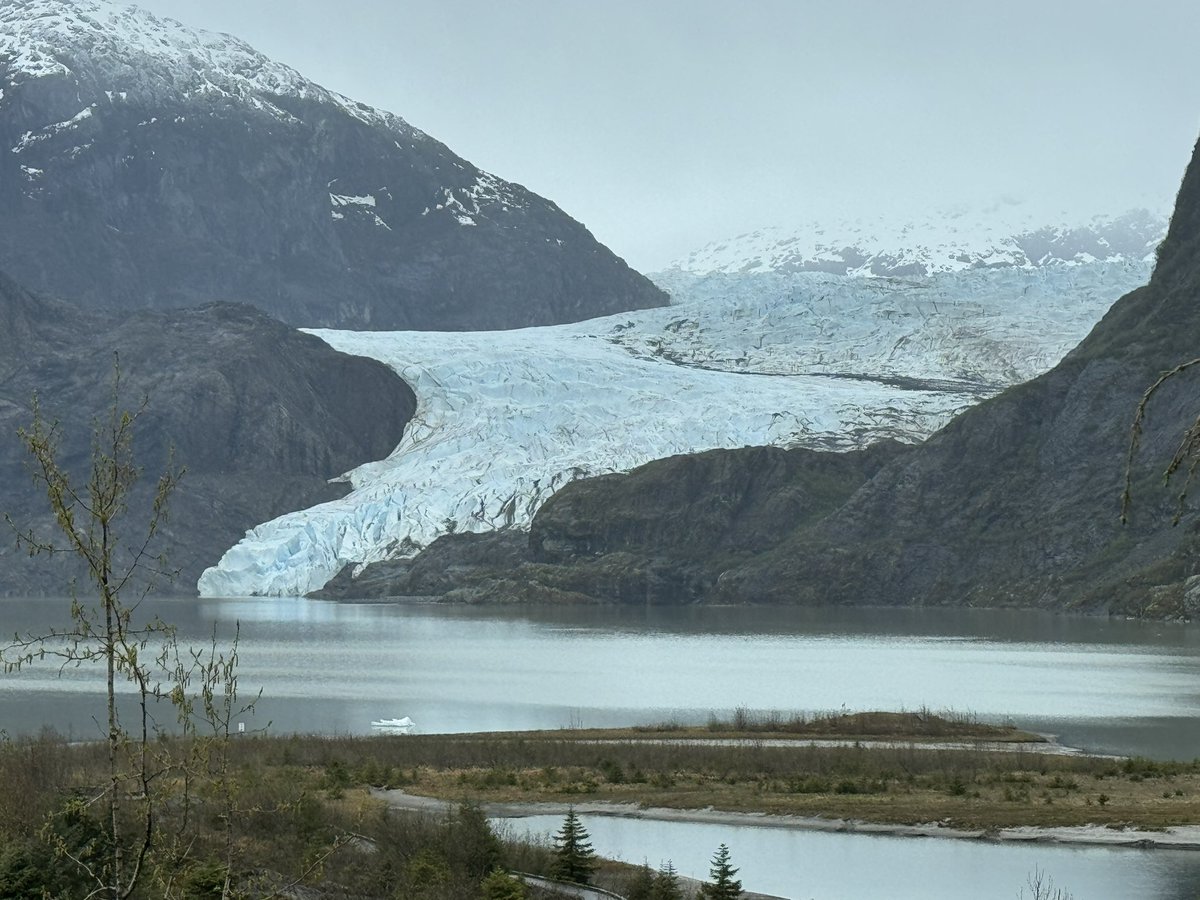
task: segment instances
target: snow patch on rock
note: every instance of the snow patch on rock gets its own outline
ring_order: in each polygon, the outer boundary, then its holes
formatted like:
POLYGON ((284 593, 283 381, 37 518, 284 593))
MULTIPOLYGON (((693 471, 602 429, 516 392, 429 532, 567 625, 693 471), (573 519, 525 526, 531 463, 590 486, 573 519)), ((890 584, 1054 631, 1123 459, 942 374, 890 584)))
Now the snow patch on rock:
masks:
POLYGON ((347 217, 342 210, 347 209, 357 210, 367 216, 378 226, 390 231, 391 227, 375 212, 376 204, 376 197, 370 194, 362 195, 342 195, 331 193, 329 195, 332 207, 331 215, 334 220, 343 220, 347 217))

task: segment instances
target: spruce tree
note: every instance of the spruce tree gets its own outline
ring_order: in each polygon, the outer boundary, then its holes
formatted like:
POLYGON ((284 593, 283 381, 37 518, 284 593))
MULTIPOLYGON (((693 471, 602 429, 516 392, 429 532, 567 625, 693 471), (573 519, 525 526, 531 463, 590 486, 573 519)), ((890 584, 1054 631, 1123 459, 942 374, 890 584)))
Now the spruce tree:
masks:
POLYGON ((655 887, 657 875, 649 866, 648 862, 640 866, 630 880, 626 883, 623 892, 627 900, 655 900, 653 892, 655 887))
POLYGON ((739 870, 731 865, 729 848, 723 842, 718 848, 713 858, 710 873, 711 881, 700 888, 699 897, 709 900, 738 900, 742 895, 742 883, 734 877, 739 870))
POLYGON ((594 850, 589 840, 589 835, 571 807, 568 812, 561 829, 554 837, 556 858, 551 873, 554 878, 564 881, 581 884, 588 884, 596 866, 594 850))
POLYGON ((671 860, 667 861, 661 865, 658 872, 655 876, 650 895, 651 900, 683 900, 683 894, 678 875, 671 860))
POLYGON ((484 900, 526 900, 528 892, 523 882, 498 867, 492 871, 481 883, 481 890, 484 900))

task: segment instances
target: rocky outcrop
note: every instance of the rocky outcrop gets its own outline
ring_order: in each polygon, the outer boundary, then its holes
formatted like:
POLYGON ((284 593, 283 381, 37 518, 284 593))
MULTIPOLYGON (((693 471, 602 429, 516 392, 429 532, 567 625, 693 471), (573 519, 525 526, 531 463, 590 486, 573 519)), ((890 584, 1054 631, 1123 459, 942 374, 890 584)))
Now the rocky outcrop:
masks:
MULTIPOLYGON (((638 576, 658 600, 745 603, 1027 606, 1161 616, 1190 615, 1195 606, 1200 543, 1194 516, 1172 527, 1178 483, 1164 491, 1160 475, 1183 432, 1198 416, 1194 381, 1186 375, 1167 383, 1153 401, 1133 473, 1134 504, 1129 524, 1119 522, 1119 503, 1132 416, 1144 389, 1163 371, 1196 354, 1200 313, 1200 158, 1194 158, 1179 193, 1178 207, 1150 284, 1123 297, 1084 341, 1050 372, 966 411, 925 443, 856 473, 830 469, 832 457, 822 453, 796 456, 796 466, 772 475, 781 458, 768 459, 761 448, 728 452, 714 474, 704 456, 663 461, 631 473, 575 482, 556 494, 535 518, 530 537, 531 562, 489 584, 506 597, 546 598, 548 589, 569 591, 569 597, 633 602, 645 597, 627 583, 638 576), (822 478, 828 486, 822 503, 797 503, 789 499, 791 486, 822 478), (727 485, 756 483, 757 489, 727 492, 727 485)), ((475 594, 488 595, 477 580, 475 594)))
POLYGON ((836 453, 768 447, 712 451, 655 461, 629 472, 578 480, 550 499, 537 516, 530 535, 514 531, 450 535, 438 539, 414 559, 375 563, 353 578, 349 568, 314 597, 437 596, 468 602, 531 600, 560 602, 687 603, 705 598, 725 574, 755 554, 768 551, 787 535, 777 527, 779 521, 813 521, 835 509, 889 461, 912 450, 912 446, 887 441, 863 451, 836 453))
POLYGON ((367 565, 356 575, 354 566, 347 566, 321 589, 308 595, 320 599, 372 599, 401 596, 406 597, 440 598, 454 591, 457 599, 476 599, 473 586, 514 571, 529 561, 527 534, 516 529, 481 533, 463 532, 440 537, 414 558, 383 561, 367 565))
POLYGON ((492 329, 574 321, 625 310, 665 305, 668 298, 550 201, 479 169, 406 122, 328 91, 229 36, 200 32, 106 0, 10 0, 0 10, 0 265, 26 286, 90 305, 167 308, 221 301, 248 302, 293 325, 381 329, 492 329))
MULTIPOLYGON (((158 544, 181 574, 168 589, 191 595, 201 569, 211 564, 250 527, 282 513, 342 495, 346 486, 328 483, 360 463, 385 456, 396 446, 416 404, 411 390, 386 365, 336 352, 318 339, 289 328, 249 307, 221 304, 191 310, 119 313, 85 310, 30 293, 0 275, 0 502, 0 507, 18 526, 52 534, 45 496, 30 480, 17 430, 32 419, 31 400, 36 392, 44 417, 61 424, 61 457, 79 480, 87 470, 93 419, 109 407, 114 352, 120 355, 123 406, 136 407, 143 396, 149 402, 136 427, 135 455, 145 474, 128 517, 128 535, 145 527, 142 509, 170 452, 186 470, 158 544)), ((70 577, 81 574, 56 558, 29 558, 6 540, 0 547, 0 594, 64 594, 70 577)))

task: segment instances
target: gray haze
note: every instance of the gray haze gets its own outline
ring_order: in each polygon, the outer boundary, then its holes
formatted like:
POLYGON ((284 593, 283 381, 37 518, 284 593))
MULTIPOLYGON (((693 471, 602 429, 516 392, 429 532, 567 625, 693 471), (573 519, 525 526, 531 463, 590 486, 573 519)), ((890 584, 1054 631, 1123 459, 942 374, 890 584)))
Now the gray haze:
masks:
POLYGON ((954 203, 982 207, 1017 200, 1036 215, 1079 217, 1142 206, 1168 211, 1200 126, 1200 82, 1194 64, 1200 5, 1193 0, 1007 2, 776 0, 737 3, 708 0, 427 0, 141 0, 142 7, 198 27, 232 33, 325 86, 400 115, 478 165, 550 197, 638 269, 652 271, 708 241, 768 224, 922 213, 954 203))

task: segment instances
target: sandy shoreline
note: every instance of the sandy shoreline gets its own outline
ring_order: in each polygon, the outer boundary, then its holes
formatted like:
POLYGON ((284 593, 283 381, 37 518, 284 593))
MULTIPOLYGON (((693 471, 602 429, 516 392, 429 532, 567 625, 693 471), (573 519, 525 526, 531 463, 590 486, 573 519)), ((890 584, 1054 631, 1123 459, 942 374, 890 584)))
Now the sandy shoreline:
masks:
MULTIPOLYGON (((565 815, 571 807, 579 814, 738 826, 777 828, 872 835, 920 837, 998 842, 1044 843, 1153 849, 1200 850, 1200 825, 1176 826, 1154 831, 1130 828, 1114 828, 1102 825, 1047 827, 1024 826, 994 829, 962 829, 934 822, 920 825, 883 824, 849 820, 703 809, 678 809, 659 807, 644 807, 631 803, 584 802, 570 804, 556 802, 486 803, 481 807, 490 818, 521 818, 540 815, 565 815)), ((442 813, 455 805, 449 801, 409 794, 400 790, 373 790, 372 794, 394 808, 442 813)))

